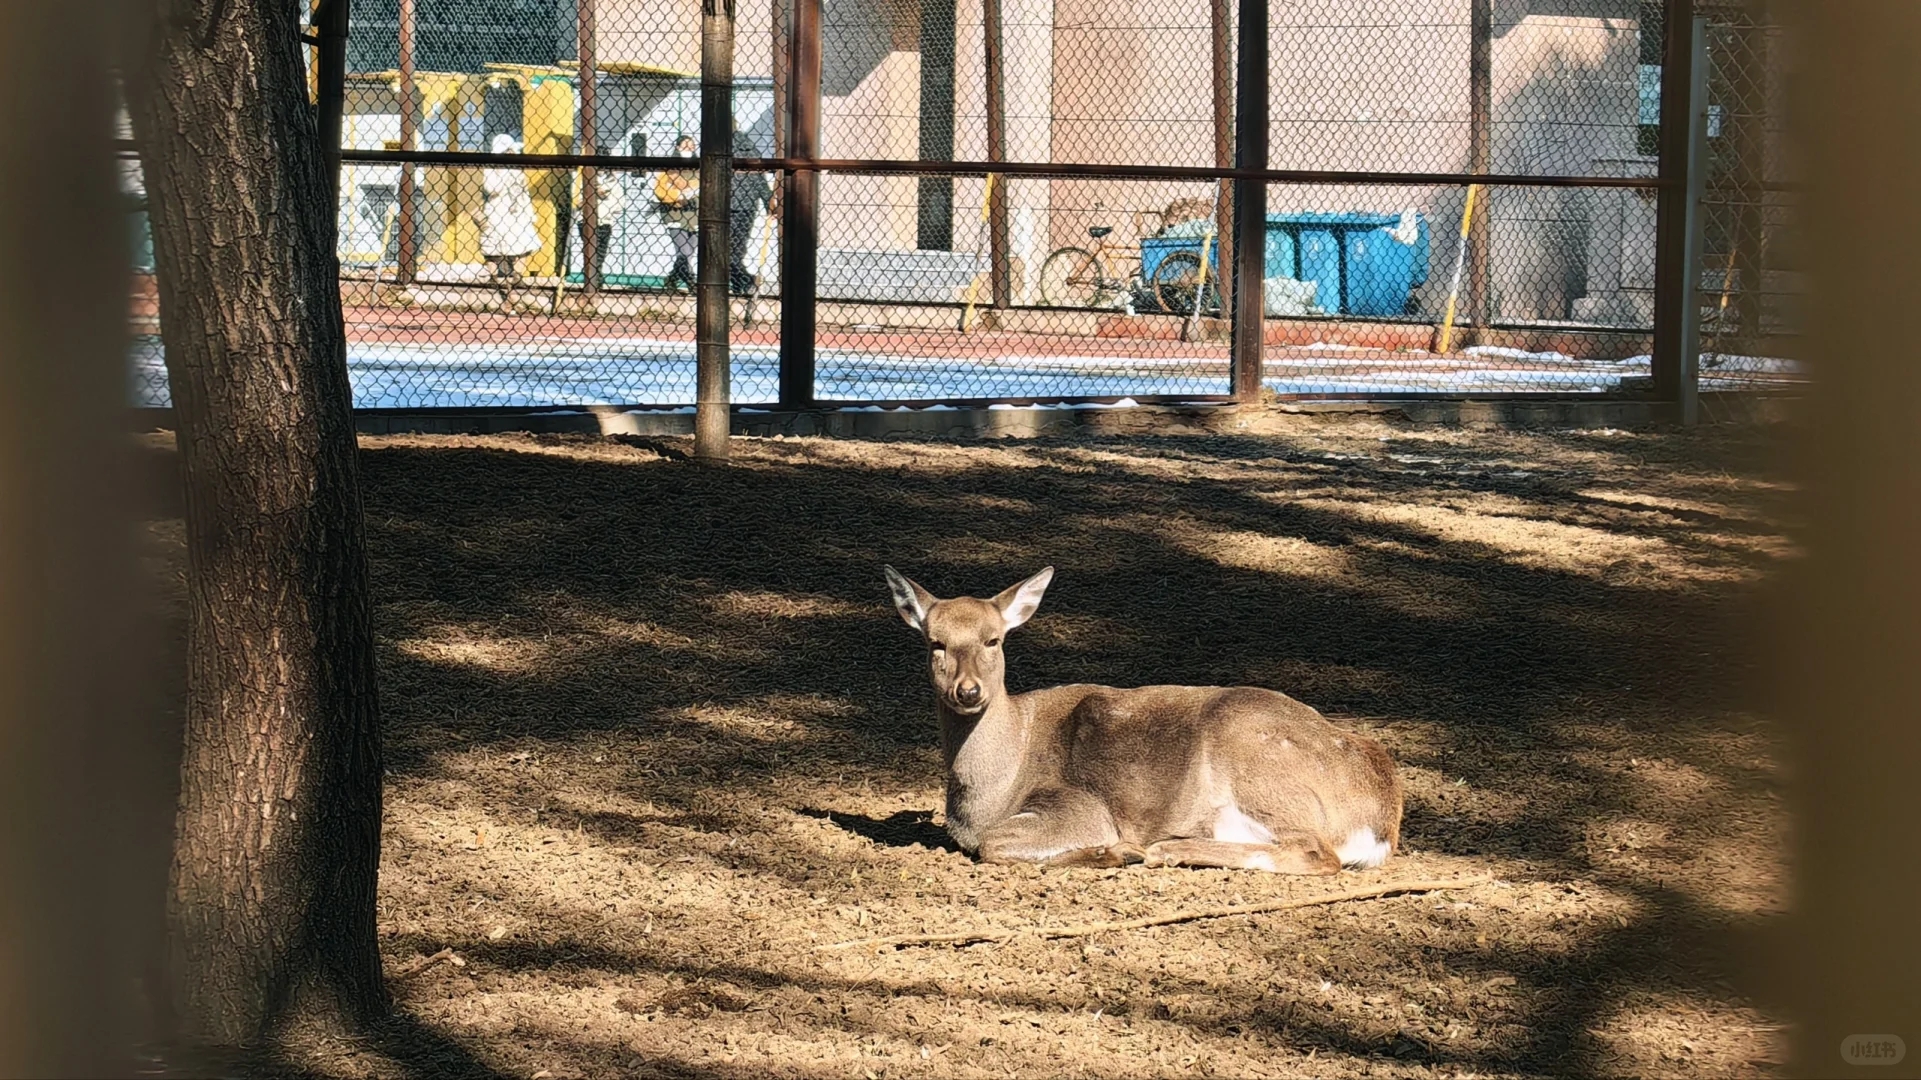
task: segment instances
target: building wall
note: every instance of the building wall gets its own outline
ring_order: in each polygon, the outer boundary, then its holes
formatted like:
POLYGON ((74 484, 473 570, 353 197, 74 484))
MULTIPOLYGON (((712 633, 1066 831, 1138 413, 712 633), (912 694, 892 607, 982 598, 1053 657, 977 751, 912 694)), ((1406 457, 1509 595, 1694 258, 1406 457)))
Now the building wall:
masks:
MULTIPOLYGON (((1297 0, 1270 6, 1270 163, 1273 168, 1453 172, 1468 169, 1470 145, 1470 0, 1297 0)), ((1207 0, 1058 0, 1053 52, 1056 161, 1206 166, 1213 162, 1212 37, 1207 0)), ((1633 155, 1639 5, 1621 0, 1496 0, 1493 13, 1491 163, 1497 173, 1592 174, 1598 162, 1633 155)), ((1497 191, 1488 202, 1494 317, 1561 320, 1584 290, 1589 203, 1586 193, 1527 189, 1497 191)), ((1276 186, 1268 195, 1269 212, 1417 210, 1427 216, 1438 239, 1424 307, 1439 310, 1465 193, 1459 188, 1276 186)), ((1055 180, 1052 197, 1052 244, 1086 243, 1088 225, 1110 225, 1131 242, 1136 212, 1161 210, 1177 198, 1212 199, 1212 186, 1055 180)))
MULTIPOLYGON (((1054 91, 1053 147, 1056 160, 1107 164, 1141 164, 1204 167, 1214 164, 1212 33, 1208 0, 1057 0, 1050 61, 1054 91)), ((1158 213, 1179 199, 1212 199, 1215 185, 1073 179, 1051 181, 1050 246, 1088 245, 1090 226, 1115 228, 1109 243, 1133 245, 1142 231, 1155 231, 1158 213)))
MULTIPOLYGON (((1011 160, 1204 166, 1214 163, 1212 55, 1209 0, 1003 0, 1007 154, 1011 160)), ((1291 0, 1270 5, 1270 163, 1277 168, 1455 172, 1469 165, 1469 0, 1291 0)), ((1494 0, 1492 166, 1499 173, 1584 174, 1634 155, 1640 4, 1634 0, 1494 0)), ((830 158, 914 159, 921 152, 921 38, 947 30, 922 26, 920 0, 824 0, 822 152, 830 158)), ((1594 200, 1585 192, 1511 188, 1491 194, 1488 205, 1495 318, 1558 320, 1583 293, 1594 200)), ((1176 200, 1212 199, 1214 185, 1022 178, 1006 185, 1021 299, 1026 301, 1041 259, 1055 246, 1087 243, 1089 226, 1111 226, 1126 245, 1176 200)), ((833 175, 823 185, 821 243, 829 248, 907 251, 921 242, 916 179, 833 175)), ((1278 186, 1268 194, 1271 212, 1415 209, 1427 215, 1436 238, 1425 306, 1437 311, 1452 262, 1463 193, 1458 188, 1278 186)), ((663 0, 644 6, 602 2, 597 47, 600 60, 694 71, 699 67, 699 0, 663 0)), ((988 158, 982 0, 956 0, 954 19, 953 156, 966 161, 988 158)), ((775 69, 775 0, 740 7, 736 71, 745 78, 775 69)), ((952 248, 963 253, 980 248, 982 183, 976 179, 952 184, 952 248)))

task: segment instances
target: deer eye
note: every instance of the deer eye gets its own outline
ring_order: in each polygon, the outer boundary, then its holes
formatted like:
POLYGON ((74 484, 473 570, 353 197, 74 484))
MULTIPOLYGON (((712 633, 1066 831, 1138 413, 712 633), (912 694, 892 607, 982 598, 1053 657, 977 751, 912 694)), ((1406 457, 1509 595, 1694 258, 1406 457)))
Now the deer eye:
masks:
POLYGON ((988 648, 995 648, 999 646, 1001 642, 1000 637, 997 637, 986 640, 983 645, 988 648))

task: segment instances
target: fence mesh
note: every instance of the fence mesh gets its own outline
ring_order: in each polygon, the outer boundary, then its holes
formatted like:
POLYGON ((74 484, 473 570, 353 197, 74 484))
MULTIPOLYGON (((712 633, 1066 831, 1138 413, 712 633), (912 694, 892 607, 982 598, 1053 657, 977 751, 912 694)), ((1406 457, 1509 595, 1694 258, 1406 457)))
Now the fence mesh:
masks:
POLYGON ((1784 87, 1793 65, 1790 36, 1759 7, 1742 4, 1713 9, 1709 38, 1710 150, 1703 206, 1702 345, 1700 384, 1703 390, 1755 390, 1791 385, 1802 375, 1795 343, 1803 324, 1802 301, 1807 286, 1792 242, 1802 199, 1784 128, 1784 87))
POLYGON ((984 178, 954 178, 955 236, 949 248, 917 250, 900 242, 915 230, 920 177, 834 174, 823 178, 821 200, 822 249, 818 261, 819 397, 847 401, 1025 400, 1070 397, 1204 397, 1228 392, 1228 345, 1218 283, 1202 279, 1201 252, 1218 269, 1206 184, 1042 178, 997 179, 993 193, 984 178), (990 202, 1003 197, 1009 244, 997 259, 990 202))
MULTIPOLYGON (((783 265, 814 259, 815 398, 837 403, 1209 398, 1229 392, 1230 300, 1238 287, 1260 291, 1268 389, 1279 394, 1635 393, 1646 388, 1654 318, 1655 188, 1519 183, 1473 189, 1402 173, 1653 179, 1658 170, 1663 5, 1635 0, 1298 0, 1269 4, 1269 168, 1373 173, 1368 182, 1268 184, 1260 281, 1235 282, 1232 186, 1205 173, 1234 165, 1236 11, 1228 0, 850 0, 825 4, 820 19, 819 158, 854 163, 820 172, 816 248, 790 254, 783 243, 781 175, 738 171, 730 207, 735 401, 765 406, 780 394, 783 265), (1070 175, 980 175, 997 160, 1084 170, 1070 175), (1142 174, 1141 166, 1195 169, 1179 180, 1142 174)), ((679 407, 693 402, 696 163, 700 131, 698 0, 355 0, 342 143, 347 150, 509 155, 477 164, 351 160, 343 166, 338 220, 351 375, 359 408, 399 409, 605 405, 679 407), (595 168, 516 166, 514 153, 618 158, 595 168)), ((1796 206, 1779 123, 1787 43, 1778 27, 1735 4, 1710 7, 1713 116, 1705 226, 1703 387, 1751 389, 1791 383, 1800 286, 1787 239, 1796 206)), ((777 159, 791 151, 794 0, 760 0, 737 8, 734 156, 777 159)), ((150 277, 134 298, 136 399, 167 401, 150 277)), ((137 211, 138 167, 126 182, 137 211)))

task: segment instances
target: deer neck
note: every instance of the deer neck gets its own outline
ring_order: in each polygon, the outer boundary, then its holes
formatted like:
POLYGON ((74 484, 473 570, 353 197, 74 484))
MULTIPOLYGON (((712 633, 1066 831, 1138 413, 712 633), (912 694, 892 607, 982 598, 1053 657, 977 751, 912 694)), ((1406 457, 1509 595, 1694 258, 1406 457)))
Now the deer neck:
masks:
POLYGON ((991 696, 988 708, 976 716, 956 713, 943 702, 938 704, 946 779, 946 829, 963 848, 971 851, 978 847, 981 832, 1013 814, 1024 796, 1022 766, 1026 758, 1031 726, 1027 704, 1000 691, 991 696))

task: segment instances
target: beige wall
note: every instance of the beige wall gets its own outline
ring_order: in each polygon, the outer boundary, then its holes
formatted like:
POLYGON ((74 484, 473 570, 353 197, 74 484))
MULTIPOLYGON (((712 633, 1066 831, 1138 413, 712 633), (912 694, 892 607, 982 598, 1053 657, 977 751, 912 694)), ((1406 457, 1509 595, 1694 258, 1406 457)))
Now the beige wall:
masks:
MULTIPOLYGON (((821 142, 823 156, 868 159, 912 159, 918 155, 919 58, 917 53, 889 50, 843 95, 823 99, 821 142)), ((828 248, 862 250, 907 250, 917 246, 917 198, 914 178, 829 174, 821 189, 820 244, 828 248)))
POLYGON ((602 1, 596 7, 596 51, 599 62, 645 63, 691 72, 699 71, 701 8, 699 0, 649 0, 644 4, 602 1))
MULTIPOLYGON (((1469 166, 1469 0, 1298 0, 1270 6, 1270 163, 1273 168, 1453 172, 1469 166)), ((1213 162, 1211 33, 1207 0, 1058 0, 1053 54, 1056 161, 1204 166, 1213 162)), ((1629 17, 1635 5, 1601 0, 1581 4, 1496 0, 1491 156, 1495 171, 1577 174, 1592 173, 1595 159, 1628 156, 1633 150, 1638 29, 1629 17), (1589 14, 1535 14, 1548 9, 1589 14)), ((1497 313, 1512 318, 1566 318, 1568 303, 1583 293, 1587 204, 1583 192, 1503 191, 1492 200, 1490 221, 1497 313)), ((1436 262, 1451 261, 1463 194, 1459 188, 1277 186, 1269 192, 1270 211, 1422 210, 1430 219, 1436 262)), ((1053 244, 1085 243, 1088 224, 1110 224, 1127 236, 1132 211, 1161 208, 1178 196, 1211 198, 1211 186, 1055 180, 1051 215, 1053 244)))

